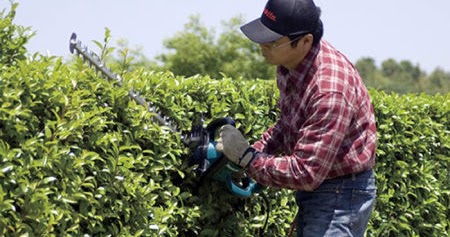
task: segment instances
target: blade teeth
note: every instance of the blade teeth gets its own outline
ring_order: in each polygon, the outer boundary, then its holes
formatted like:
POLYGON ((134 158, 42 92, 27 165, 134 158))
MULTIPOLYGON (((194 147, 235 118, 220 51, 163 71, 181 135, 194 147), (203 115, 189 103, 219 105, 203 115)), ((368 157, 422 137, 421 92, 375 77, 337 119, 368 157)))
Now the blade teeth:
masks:
MULTIPOLYGON (((77 56, 81 58, 83 61, 88 63, 89 67, 94 67, 96 74, 100 71, 101 75, 108 79, 116 79, 121 87, 123 83, 123 78, 119 75, 117 73, 113 73, 110 68, 106 67, 104 63, 101 59, 98 54, 89 50, 87 46, 82 45, 81 41, 77 40, 74 32, 70 42, 70 50, 73 54, 75 52, 77 56)), ((157 107, 153 107, 152 104, 141 97, 139 92, 134 91, 133 87, 131 87, 128 93, 136 102, 144 106, 146 106, 148 111, 155 114, 154 118, 152 118, 152 121, 155 121, 162 125, 166 126, 172 130, 172 131, 177 132, 177 127, 172 125, 172 121, 169 117, 161 115, 160 111, 157 107)))

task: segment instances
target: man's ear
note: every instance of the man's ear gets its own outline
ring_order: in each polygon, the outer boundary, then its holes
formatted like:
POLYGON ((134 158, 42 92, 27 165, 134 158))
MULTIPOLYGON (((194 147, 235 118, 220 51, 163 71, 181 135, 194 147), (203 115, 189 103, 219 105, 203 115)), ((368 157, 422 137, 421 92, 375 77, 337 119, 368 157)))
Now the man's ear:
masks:
POLYGON ((296 48, 304 52, 304 51, 309 52, 310 49, 312 48, 314 37, 312 34, 308 34, 304 36, 299 40, 299 41, 296 48))
POLYGON ((312 34, 308 34, 303 37, 301 39, 299 43, 302 44, 304 45, 302 46, 306 46, 306 45, 310 47, 312 46, 314 40, 314 36, 312 34))

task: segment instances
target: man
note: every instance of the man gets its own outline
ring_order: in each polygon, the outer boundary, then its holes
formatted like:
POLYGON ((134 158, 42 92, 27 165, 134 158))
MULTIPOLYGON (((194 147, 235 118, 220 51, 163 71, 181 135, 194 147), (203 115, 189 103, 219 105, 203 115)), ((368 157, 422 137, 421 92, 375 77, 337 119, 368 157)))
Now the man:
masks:
POLYGON ((375 180, 372 170, 375 164, 376 132, 374 113, 367 89, 355 68, 348 59, 322 38, 323 28, 319 10, 312 0, 268 0, 261 17, 242 26, 241 30, 251 40, 259 44, 263 55, 270 64, 277 65, 277 84, 280 91, 279 105, 280 109, 280 116, 275 125, 262 134, 262 138, 251 146, 237 129, 231 126, 222 127, 217 147, 230 160, 247 169, 247 173, 260 184, 270 187, 296 189, 296 201, 299 207, 296 223, 298 236, 363 236, 372 211, 376 195, 375 180))

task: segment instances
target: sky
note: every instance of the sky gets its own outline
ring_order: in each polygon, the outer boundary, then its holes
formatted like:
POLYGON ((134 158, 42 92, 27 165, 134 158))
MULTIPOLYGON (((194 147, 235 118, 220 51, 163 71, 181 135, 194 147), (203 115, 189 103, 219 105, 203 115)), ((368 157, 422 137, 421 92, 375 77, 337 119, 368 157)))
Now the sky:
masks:
MULTIPOLYGON (((141 48, 144 54, 150 59, 159 54, 164 53, 163 40, 173 37, 177 32, 182 31, 190 16, 199 14, 201 22, 207 27, 216 29, 219 34, 221 23, 241 14, 247 22, 261 16, 266 0, 129 0, 125 1, 107 0, 13 0, 19 4, 14 23, 31 28, 36 34, 26 46, 30 53, 38 52, 56 56, 69 57, 69 39, 72 32, 77 33, 79 39, 92 50, 99 50, 91 41, 103 41, 105 28, 109 28, 114 42, 120 39, 126 39, 130 48, 141 48)), ((385 60, 392 58, 397 61, 407 60, 429 73, 438 67, 450 73, 450 27, 450 0, 440 0, 419 1, 415 0, 383 0, 373 1, 351 0, 315 0, 316 5, 321 8, 325 32, 323 37, 354 62, 363 57, 372 57, 378 66, 385 60)), ((0 10, 9 8, 10 0, 0 0, 0 10)))

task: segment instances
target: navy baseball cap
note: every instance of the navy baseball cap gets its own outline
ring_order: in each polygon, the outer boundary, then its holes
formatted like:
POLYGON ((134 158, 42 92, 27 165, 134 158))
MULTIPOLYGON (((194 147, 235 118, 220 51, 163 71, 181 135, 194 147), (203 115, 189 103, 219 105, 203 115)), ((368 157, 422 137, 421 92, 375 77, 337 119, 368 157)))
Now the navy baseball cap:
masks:
POLYGON ((312 32, 319 26, 320 18, 320 11, 316 6, 312 0, 268 0, 260 18, 254 20, 244 25, 239 29, 251 40, 257 43, 266 43, 274 41, 284 36, 290 36, 304 34, 312 32))

